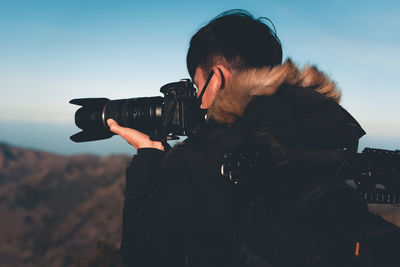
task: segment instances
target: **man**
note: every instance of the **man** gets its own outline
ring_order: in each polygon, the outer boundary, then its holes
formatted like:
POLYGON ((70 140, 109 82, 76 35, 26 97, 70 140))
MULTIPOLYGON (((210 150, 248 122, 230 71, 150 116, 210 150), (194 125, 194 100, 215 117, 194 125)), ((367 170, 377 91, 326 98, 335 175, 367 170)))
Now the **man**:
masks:
MULTIPOLYGON (((192 37, 187 57, 188 70, 198 90, 198 95, 203 109, 208 109, 206 124, 195 134, 166 153, 162 144, 135 130, 121 127, 113 120, 108 121, 110 129, 136 148, 137 152, 127 170, 126 191, 123 219, 123 235, 121 250, 128 266, 244 266, 246 259, 231 243, 249 202, 220 171, 220 162, 225 152, 231 150, 236 141, 251 140, 267 136, 272 144, 284 149, 317 149, 357 151, 358 140, 364 133, 358 123, 339 105, 340 93, 333 82, 313 66, 299 70, 289 59, 282 64, 282 49, 278 36, 265 24, 245 11, 229 11, 220 15, 203 27, 192 37)), ((271 193, 284 192, 284 197, 295 196, 299 192, 306 192, 323 170, 326 177, 327 168, 302 165, 291 170, 292 176, 267 188, 271 193)), ((296 247, 285 250, 288 246, 296 243, 278 229, 267 233, 277 245, 265 243, 264 263, 283 265, 285 252, 290 259, 290 253, 302 249, 302 244, 298 243, 296 247)), ((282 195, 271 200, 280 207, 274 211, 277 215, 290 204, 280 200, 282 195)), ((256 244, 255 236, 249 244, 256 244)))

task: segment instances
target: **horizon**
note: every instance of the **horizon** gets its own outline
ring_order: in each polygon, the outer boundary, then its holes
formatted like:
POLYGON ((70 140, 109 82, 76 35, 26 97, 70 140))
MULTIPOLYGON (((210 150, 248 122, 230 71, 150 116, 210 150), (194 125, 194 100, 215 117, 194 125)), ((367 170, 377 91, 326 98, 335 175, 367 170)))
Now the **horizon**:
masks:
MULTIPOLYGON (((25 122, 3 122, 0 126, 0 131, 2 135, 0 138, 0 144, 2 143, 21 148, 30 149, 69 156, 79 154, 90 154, 98 156, 105 156, 115 154, 122 154, 132 156, 136 153, 135 149, 129 145, 120 136, 114 136, 108 139, 90 142, 75 143, 68 138, 79 130, 73 123, 25 122), (30 136, 26 139, 24 129, 30 129, 30 136)), ((367 134, 360 139, 358 152, 362 152, 365 147, 390 150, 400 150, 400 139, 396 136, 389 136, 369 135, 367 134)), ((172 142, 171 145, 184 140, 185 138, 181 136, 181 140, 172 142)))

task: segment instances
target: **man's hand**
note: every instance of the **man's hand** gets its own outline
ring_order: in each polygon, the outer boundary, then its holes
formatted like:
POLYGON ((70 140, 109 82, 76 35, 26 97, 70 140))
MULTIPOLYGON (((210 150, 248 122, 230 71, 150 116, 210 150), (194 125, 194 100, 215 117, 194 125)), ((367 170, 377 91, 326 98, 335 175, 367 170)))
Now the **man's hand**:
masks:
POLYGON ((141 148, 153 148, 158 149, 164 151, 164 147, 161 142, 156 141, 152 141, 149 136, 139 131, 133 129, 120 126, 118 124, 115 120, 111 119, 108 119, 107 122, 108 126, 109 126, 111 131, 119 135, 138 150, 141 148))

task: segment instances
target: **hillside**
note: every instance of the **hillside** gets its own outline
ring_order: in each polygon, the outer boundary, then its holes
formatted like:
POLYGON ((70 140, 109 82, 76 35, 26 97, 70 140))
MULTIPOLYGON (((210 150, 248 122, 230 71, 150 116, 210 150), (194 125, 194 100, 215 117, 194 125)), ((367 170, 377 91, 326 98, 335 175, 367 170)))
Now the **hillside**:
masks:
POLYGON ((12 147, 5 144, 0 144, 0 228, 3 232, 0 236, 0 261, 2 266, 88 266, 98 261, 94 266, 120 265, 120 259, 117 250, 119 246, 121 235, 121 220, 123 201, 124 175, 125 169, 129 161, 129 157, 120 155, 101 157, 89 155, 64 156, 31 150, 12 147))

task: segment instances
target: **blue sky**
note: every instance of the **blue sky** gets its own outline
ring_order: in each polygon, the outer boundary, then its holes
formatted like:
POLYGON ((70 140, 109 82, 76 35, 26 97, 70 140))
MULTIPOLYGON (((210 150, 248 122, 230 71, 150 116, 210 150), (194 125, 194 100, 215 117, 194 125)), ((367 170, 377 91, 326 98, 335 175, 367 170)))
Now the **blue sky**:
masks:
MULTIPOLYGON (((77 147, 69 143, 68 137, 73 131, 73 118, 76 107, 67 103, 70 99, 81 97, 107 97, 111 99, 157 95, 161 85, 188 76, 185 64, 185 58, 190 38, 196 30, 219 13, 232 8, 245 8, 257 16, 266 16, 273 21, 283 45, 285 57, 290 57, 301 66, 308 63, 315 64, 337 82, 343 93, 342 104, 361 124, 371 137, 371 145, 377 146, 382 145, 396 149, 400 149, 400 109, 399 104, 400 92, 396 77, 400 77, 400 68, 396 67, 400 59, 400 1, 228 1, 196 1, 91 1, 59 0, 48 1, 36 0, 0 0, 0 141, 58 151, 63 151, 62 147, 77 147), (31 127, 43 127, 42 136, 58 135, 60 146, 50 147, 30 133, 31 127), (51 131, 55 127, 66 129, 62 134, 51 131), (27 125, 26 132, 22 135, 23 125, 27 125)), ((100 146, 92 144, 86 151, 97 153, 100 146)), ((120 151, 122 144, 112 152, 120 151)))

